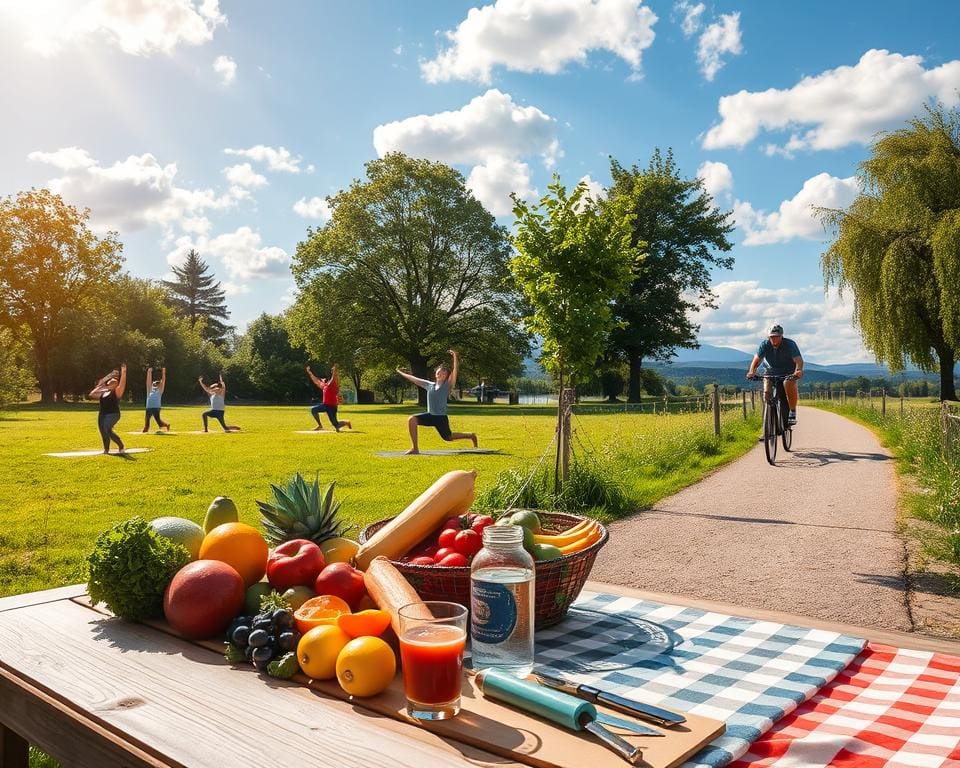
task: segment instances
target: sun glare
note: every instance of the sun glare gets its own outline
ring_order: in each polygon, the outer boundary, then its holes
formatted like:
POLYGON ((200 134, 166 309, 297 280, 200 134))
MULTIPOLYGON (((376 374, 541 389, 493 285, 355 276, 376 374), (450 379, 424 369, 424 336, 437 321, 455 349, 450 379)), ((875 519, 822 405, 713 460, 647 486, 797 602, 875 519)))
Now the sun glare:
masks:
POLYGON ((68 38, 77 21, 78 11, 83 10, 84 4, 65 0, 16 0, 0 4, 0 14, 17 25, 21 31, 25 47, 45 56, 51 55, 57 51, 64 39, 68 38))

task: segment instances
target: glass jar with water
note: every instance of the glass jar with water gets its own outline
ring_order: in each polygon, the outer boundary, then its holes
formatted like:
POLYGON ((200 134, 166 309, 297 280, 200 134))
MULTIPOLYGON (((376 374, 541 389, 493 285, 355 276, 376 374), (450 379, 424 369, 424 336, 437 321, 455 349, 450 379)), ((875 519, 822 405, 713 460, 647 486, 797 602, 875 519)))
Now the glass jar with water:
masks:
POLYGON ((493 667, 525 678, 533 670, 534 648, 534 606, 535 572, 534 560, 523 547, 523 528, 513 525, 490 525, 483 530, 483 547, 474 557, 471 568, 471 642, 472 664, 475 670, 493 667))

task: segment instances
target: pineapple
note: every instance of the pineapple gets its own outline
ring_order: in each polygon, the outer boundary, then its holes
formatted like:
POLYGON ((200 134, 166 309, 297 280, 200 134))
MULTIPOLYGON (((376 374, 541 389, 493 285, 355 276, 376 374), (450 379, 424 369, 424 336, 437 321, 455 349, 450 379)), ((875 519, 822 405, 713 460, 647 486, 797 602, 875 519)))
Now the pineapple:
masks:
POLYGON ((318 475, 312 485, 308 485, 299 472, 289 480, 285 489, 271 483, 274 498, 272 503, 261 501, 256 502, 262 515, 261 522, 265 532, 265 538, 272 547, 292 539, 307 539, 319 544, 328 539, 345 535, 352 526, 344 526, 337 516, 342 502, 334 500, 335 482, 331 482, 321 496, 318 475))

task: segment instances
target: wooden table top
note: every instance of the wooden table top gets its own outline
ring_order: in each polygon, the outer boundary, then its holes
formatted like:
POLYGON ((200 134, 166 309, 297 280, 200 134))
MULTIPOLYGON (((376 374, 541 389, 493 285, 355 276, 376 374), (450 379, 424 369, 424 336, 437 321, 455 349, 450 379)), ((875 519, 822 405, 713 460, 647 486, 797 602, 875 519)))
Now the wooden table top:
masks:
MULTIPOLYGON (((515 766, 519 764, 324 695, 298 684, 265 679, 255 673, 241 674, 209 651, 141 625, 108 619, 71 600, 86 591, 80 585, 0 599, 0 722, 59 759, 78 766, 231 766, 250 765, 341 766, 352 768, 385 764, 423 768, 451 768, 482 765, 515 766)), ((838 631, 901 647, 960 654, 960 642, 898 632, 882 632, 793 616, 589 582, 587 589, 838 631)))

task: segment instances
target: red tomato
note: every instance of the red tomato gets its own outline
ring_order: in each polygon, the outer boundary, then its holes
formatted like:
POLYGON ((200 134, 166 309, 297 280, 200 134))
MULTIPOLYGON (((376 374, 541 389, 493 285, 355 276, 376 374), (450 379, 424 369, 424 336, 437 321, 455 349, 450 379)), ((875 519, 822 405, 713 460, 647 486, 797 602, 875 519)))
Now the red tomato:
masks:
POLYGON ((437 545, 429 545, 423 550, 422 555, 427 557, 434 558, 439 548, 437 545))
POLYGON ((419 565, 435 565, 436 563, 433 557, 425 556, 419 556, 414 558, 409 561, 410 564, 419 565))
POLYGON ((457 552, 454 548, 450 547, 443 547, 438 550, 434 556, 434 560, 438 563, 449 554, 456 554, 457 552))
POLYGON ((443 526, 443 530, 450 529, 458 530, 462 529, 460 517, 453 517, 446 520, 443 526))
POLYGON ((482 540, 480 534, 472 530, 464 530, 456 534, 454 545, 455 550, 466 557, 470 557, 478 552, 482 547, 482 540))
POLYGON ((439 561, 439 565, 446 567, 465 567, 469 564, 467 558, 462 554, 455 552, 446 556, 441 560, 439 561))
POLYGON ((454 541, 459 532, 459 529, 447 528, 440 532, 438 539, 439 548, 452 548, 454 545, 454 541))
POLYGON ((483 529, 495 523, 492 517, 488 515, 478 515, 473 521, 471 525, 471 529, 482 536, 483 529))

